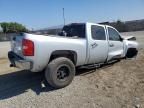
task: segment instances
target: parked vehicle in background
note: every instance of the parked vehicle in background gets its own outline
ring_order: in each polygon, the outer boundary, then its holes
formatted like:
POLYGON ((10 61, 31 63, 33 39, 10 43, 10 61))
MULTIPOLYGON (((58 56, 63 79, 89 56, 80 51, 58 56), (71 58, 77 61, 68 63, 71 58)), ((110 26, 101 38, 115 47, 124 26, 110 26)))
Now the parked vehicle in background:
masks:
POLYGON ((44 70, 45 72, 45 77, 49 84, 54 87, 57 88, 61 88, 66 86, 70 84, 72 81, 75 75, 75 69, 76 67, 87 66, 97 64, 103 64, 108 62, 112 60, 124 58, 132 58, 136 56, 138 51, 138 43, 134 40, 137 40, 133 37, 126 38, 126 39, 122 37, 116 29, 110 26, 91 23, 73 23, 63 27, 62 32, 57 35, 41 35, 31 34, 25 33, 19 34, 19 36, 14 37, 11 43, 11 50, 8 54, 10 62, 11 60, 11 65, 9 66, 17 67, 23 69, 29 70, 33 72, 39 72, 44 70))

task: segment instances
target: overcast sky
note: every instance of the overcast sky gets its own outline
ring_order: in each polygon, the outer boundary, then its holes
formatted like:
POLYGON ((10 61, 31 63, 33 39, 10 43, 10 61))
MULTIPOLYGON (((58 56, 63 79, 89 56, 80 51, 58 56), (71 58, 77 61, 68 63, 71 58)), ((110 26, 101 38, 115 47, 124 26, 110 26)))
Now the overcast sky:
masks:
POLYGON ((119 19, 126 21, 127 20, 131 20, 144 19, 144 0, 0 0, 0 22, 6 21, 7 22, 18 22, 23 24, 29 28, 32 28, 37 29, 49 27, 57 25, 63 25, 62 8, 65 8, 65 11, 66 23, 77 22, 98 22, 111 21, 115 21, 119 19))

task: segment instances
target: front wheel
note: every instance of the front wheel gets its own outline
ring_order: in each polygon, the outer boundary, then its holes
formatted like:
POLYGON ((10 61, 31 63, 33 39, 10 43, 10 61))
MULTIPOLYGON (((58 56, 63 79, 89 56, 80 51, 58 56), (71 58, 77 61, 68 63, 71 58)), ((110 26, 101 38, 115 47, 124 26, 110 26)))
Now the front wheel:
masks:
POLYGON ((45 77, 47 81, 52 87, 57 88, 62 88, 70 84, 72 81, 75 75, 75 67, 73 63, 70 59, 63 57, 59 57, 61 58, 57 58, 53 60, 49 63, 45 72, 45 77))
POLYGON ((136 56, 137 56, 137 54, 138 52, 136 48, 131 48, 127 50, 126 58, 132 58, 136 56))

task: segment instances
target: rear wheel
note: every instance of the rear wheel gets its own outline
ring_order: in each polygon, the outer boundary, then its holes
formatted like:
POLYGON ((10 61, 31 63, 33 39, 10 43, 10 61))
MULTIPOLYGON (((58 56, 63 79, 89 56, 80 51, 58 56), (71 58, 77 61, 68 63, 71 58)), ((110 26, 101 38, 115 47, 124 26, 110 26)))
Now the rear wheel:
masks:
POLYGON ((72 81, 75 75, 75 67, 73 63, 70 59, 63 57, 59 57, 61 58, 57 58, 53 60, 49 63, 45 72, 45 77, 47 81, 52 87, 57 88, 62 88, 70 84, 72 81))

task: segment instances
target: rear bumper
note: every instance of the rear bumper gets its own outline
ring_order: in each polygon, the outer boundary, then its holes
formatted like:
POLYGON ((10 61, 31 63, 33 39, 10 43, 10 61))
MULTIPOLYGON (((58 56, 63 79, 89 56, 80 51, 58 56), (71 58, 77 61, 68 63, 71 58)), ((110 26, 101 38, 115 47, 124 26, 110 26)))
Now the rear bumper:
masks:
POLYGON ((21 57, 14 53, 15 52, 10 51, 9 53, 8 51, 8 57, 11 64, 10 63, 10 67, 15 67, 26 70, 31 70, 32 68, 32 62, 24 59, 24 58, 21 57))

